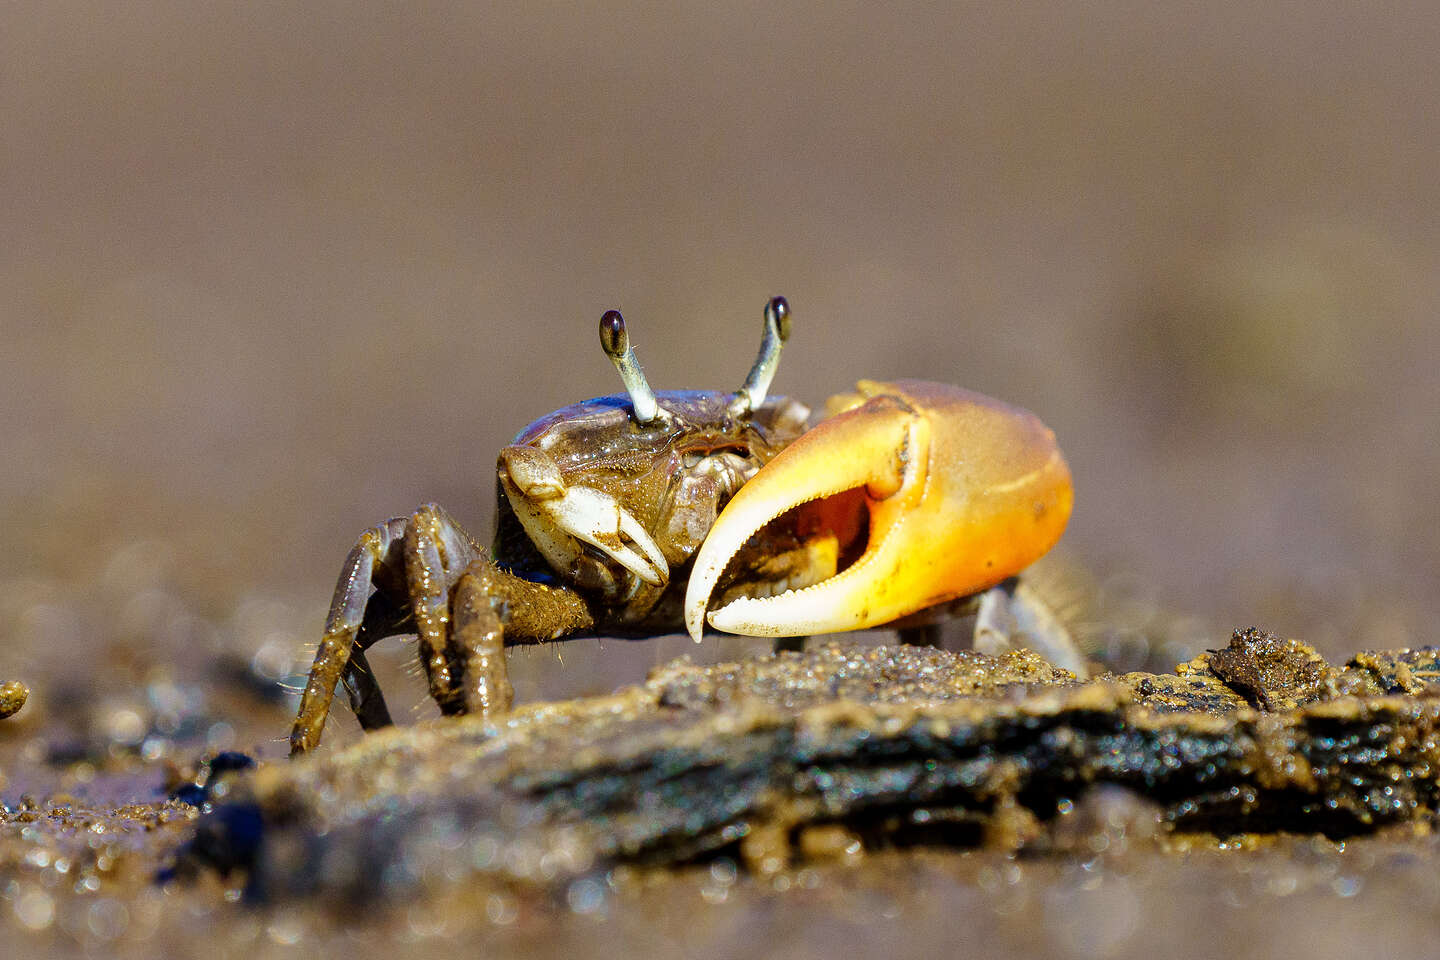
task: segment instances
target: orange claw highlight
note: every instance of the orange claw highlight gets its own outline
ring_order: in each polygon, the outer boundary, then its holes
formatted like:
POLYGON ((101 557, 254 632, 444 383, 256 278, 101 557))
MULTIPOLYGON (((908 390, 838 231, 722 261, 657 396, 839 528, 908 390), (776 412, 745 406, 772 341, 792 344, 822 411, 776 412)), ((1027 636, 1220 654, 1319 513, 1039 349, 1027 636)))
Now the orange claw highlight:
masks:
POLYGON ((718 630, 757 636, 789 636, 860 629, 880 625, 936 604, 981 591, 1019 572, 1052 548, 1065 529, 1074 502, 1071 475, 1052 432, 1030 412, 954 386, 911 380, 888 382, 860 381, 858 402, 804 434, 756 474, 725 507, 696 556, 685 598, 686 627, 697 642, 706 620, 718 630), (771 597, 737 599, 707 614, 708 601, 727 563, 755 532, 794 506, 864 487, 870 539, 856 562, 822 583, 771 597))

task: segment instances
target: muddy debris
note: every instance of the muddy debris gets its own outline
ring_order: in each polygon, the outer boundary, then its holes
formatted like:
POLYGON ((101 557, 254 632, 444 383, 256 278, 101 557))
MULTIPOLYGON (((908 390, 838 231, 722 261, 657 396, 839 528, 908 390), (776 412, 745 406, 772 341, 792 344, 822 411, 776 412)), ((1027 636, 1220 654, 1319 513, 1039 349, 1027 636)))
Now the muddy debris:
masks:
POLYGON ((24 683, 17 681, 0 682, 0 719, 11 717, 21 710, 29 697, 29 689, 24 683))
POLYGON ((670 866, 728 856, 763 876, 810 857, 916 844, 1065 852, 1106 831, 1141 837, 1203 833, 1222 838, 1282 832, 1346 838, 1397 824, 1429 824, 1440 804, 1439 651, 1432 648, 1365 653, 1336 668, 1305 645, 1249 629, 1170 674, 1108 674, 1084 683, 1025 651, 996 656, 903 646, 860 648, 835 644, 705 668, 680 660, 657 669, 644 684, 607 697, 527 705, 498 721, 469 718, 385 730, 341 752, 262 767, 230 779, 230 790, 200 819, 180 872, 211 871, 244 878, 253 899, 313 894, 361 902, 477 876, 544 889, 623 864, 670 866))
POLYGON ((1185 668, 1202 672, 1209 671, 1258 709, 1269 711, 1294 708, 1335 696, 1338 671, 1306 645, 1294 639, 1287 640, 1254 628, 1235 631, 1229 647, 1209 652, 1185 668))

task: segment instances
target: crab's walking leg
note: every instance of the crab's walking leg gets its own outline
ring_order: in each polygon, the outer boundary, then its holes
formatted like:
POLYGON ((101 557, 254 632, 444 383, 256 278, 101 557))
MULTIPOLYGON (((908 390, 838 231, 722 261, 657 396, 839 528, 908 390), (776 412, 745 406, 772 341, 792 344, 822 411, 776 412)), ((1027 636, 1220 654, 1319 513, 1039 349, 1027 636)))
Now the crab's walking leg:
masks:
POLYGON ((386 702, 370 666, 363 647, 357 641, 341 679, 345 689, 352 709, 363 730, 370 731, 394 725, 386 702))
POLYGON ((980 652, 995 655, 1020 647, 1030 648, 1056 666, 1070 671, 1082 680, 1089 678, 1089 670, 1085 656, 1061 618, 1041 596, 1024 582, 1011 578, 980 595, 973 640, 974 649, 980 652))
POLYGON ((390 725, 390 713, 363 652, 377 640, 408 630, 416 631, 431 694, 444 714, 505 712, 513 699, 502 649, 506 643, 538 643, 588 630, 596 622, 584 600, 571 590, 531 582, 499 569, 476 542, 439 506, 427 503, 408 518, 395 518, 363 532, 348 556, 338 582, 322 640, 291 733, 291 756, 310 751, 318 742, 331 706, 336 683, 343 679, 350 702, 363 728, 368 730, 390 725))
POLYGON ((377 641, 413 630, 413 618, 408 605, 397 601, 394 591, 381 588, 371 596, 341 679, 347 693, 352 710, 363 729, 368 731, 390 726, 392 721, 383 695, 364 652, 377 641))
POLYGON ((420 659, 428 680, 430 694, 445 716, 466 712, 460 674, 464 663, 451 661, 450 630, 451 590, 471 563, 482 555, 482 550, 442 508, 433 503, 422 506, 411 516, 405 540, 405 565, 415 625, 420 647, 420 659))
POLYGON ((398 553, 405 527, 404 518, 394 518, 363 532, 348 555, 339 578, 327 618, 325 632, 318 649, 290 735, 291 756, 306 752, 318 742, 330 709, 336 684, 349 665, 356 637, 364 621, 367 604, 378 570, 395 565, 399 559, 398 553))
POLYGON ((513 698, 502 649, 507 644, 542 642, 578 633, 593 626, 595 620, 579 595, 567 589, 535 583, 499 569, 482 549, 441 507, 430 503, 413 514, 405 536, 405 560, 415 628, 419 637, 421 660, 429 680, 430 692, 444 714, 490 714, 507 711, 513 698))
POLYGON ((509 680, 504 651, 505 644, 540 643, 580 633, 594 627, 594 618, 584 600, 570 589, 531 582, 502 570, 483 555, 474 561, 455 587, 452 610, 454 619, 450 639, 452 657, 463 665, 463 711, 472 715, 491 716, 508 711, 513 700, 513 689, 509 680))
POLYGON ((509 680, 504 651, 503 601, 486 591, 478 578, 466 576, 457 584, 453 604, 454 626, 451 635, 452 644, 463 658, 463 696, 467 713, 483 716, 492 716, 508 712, 513 702, 513 687, 509 680))

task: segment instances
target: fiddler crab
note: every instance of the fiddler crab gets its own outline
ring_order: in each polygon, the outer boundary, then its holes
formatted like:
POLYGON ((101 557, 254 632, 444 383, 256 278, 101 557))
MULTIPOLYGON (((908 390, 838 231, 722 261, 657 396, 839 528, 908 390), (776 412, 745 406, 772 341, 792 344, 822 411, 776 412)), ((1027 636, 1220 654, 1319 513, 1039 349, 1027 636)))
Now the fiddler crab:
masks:
POLYGON ((934 623, 959 613, 976 614, 975 646, 996 653, 1017 637, 1059 666, 1084 674, 1085 661, 1060 625, 1013 577, 1050 549, 1064 531, 1074 500, 1069 470, 1051 431, 1031 413, 956 387, 921 381, 859 382, 856 392, 831 398, 824 420, 808 430, 809 408, 794 400, 766 395, 792 324, 788 304, 777 296, 766 305, 760 354, 740 390, 652 392, 642 373, 618 310, 600 319, 600 343, 619 371, 627 392, 567 406, 530 424, 499 452, 496 532, 489 552, 437 504, 365 529, 345 561, 290 737, 292 756, 316 747, 340 681, 363 728, 387 727, 392 720, 364 654, 373 643, 392 634, 415 633, 430 694, 444 714, 499 715, 513 703, 503 648, 595 634, 649 636, 684 628, 698 643, 704 627, 751 636, 794 637, 893 624, 910 638, 933 637, 934 623))

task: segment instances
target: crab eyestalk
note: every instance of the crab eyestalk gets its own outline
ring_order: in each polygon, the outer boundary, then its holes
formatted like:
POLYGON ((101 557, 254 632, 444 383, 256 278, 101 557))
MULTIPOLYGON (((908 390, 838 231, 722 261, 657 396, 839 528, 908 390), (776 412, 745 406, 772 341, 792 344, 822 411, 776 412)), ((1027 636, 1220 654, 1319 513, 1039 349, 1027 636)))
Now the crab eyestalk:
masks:
POLYGON ((637 423, 644 425, 653 421, 659 414, 659 407, 654 393, 646 380, 628 336, 623 318, 619 310, 609 310, 601 317, 599 331, 602 348, 615 366, 621 377, 632 404, 633 416, 637 423))
POLYGON ((759 354, 742 387, 737 391, 731 411, 737 415, 745 415, 763 404, 769 387, 775 375, 782 347, 789 337, 791 325, 788 303, 784 297, 777 296, 767 302, 764 312, 764 326, 759 354))

